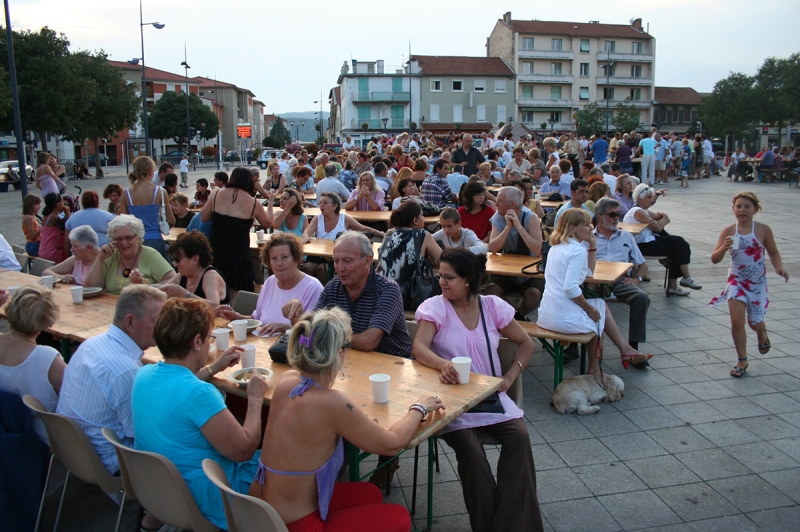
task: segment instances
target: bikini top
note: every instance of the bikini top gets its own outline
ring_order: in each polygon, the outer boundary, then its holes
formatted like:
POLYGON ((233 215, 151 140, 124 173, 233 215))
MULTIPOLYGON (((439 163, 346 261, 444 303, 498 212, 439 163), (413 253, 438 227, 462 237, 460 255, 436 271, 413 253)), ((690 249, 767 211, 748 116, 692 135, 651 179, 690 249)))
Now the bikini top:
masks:
MULTIPOLYGON (((318 503, 321 520, 326 520, 329 505, 332 495, 336 478, 344 460, 343 441, 340 436, 331 456, 318 468, 312 471, 298 472, 282 471, 265 466, 260 460, 255 479, 260 485, 260 493, 266 478, 266 471, 280 475, 295 476, 316 475, 318 494, 318 503)), ((301 382, 289 393, 289 399, 301 395, 313 385, 323 388, 312 379, 301 376, 301 382)))

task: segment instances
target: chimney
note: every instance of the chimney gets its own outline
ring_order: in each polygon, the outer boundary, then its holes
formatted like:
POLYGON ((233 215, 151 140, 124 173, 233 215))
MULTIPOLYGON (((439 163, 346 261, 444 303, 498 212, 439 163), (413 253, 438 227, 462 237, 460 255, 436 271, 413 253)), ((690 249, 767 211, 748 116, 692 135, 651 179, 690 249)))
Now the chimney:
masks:
POLYGON ((632 27, 640 31, 642 31, 642 19, 640 18, 636 18, 638 19, 633 20, 631 26, 632 24, 632 27))
POLYGON ((503 16, 503 22, 508 25, 512 24, 511 23, 511 11, 507 11, 503 16))

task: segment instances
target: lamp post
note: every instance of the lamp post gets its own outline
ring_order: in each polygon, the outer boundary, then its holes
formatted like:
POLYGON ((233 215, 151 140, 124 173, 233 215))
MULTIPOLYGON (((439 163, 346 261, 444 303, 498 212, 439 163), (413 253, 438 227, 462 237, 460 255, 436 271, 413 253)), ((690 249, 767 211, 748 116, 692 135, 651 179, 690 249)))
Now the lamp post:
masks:
MULTIPOLYGON (((607 137, 609 134, 609 102, 610 96, 609 85, 611 69, 618 64, 615 62, 609 62, 602 66, 606 73, 606 112, 606 127, 605 129, 607 137)), ((609 56, 610 59, 610 53, 609 56)))
MULTIPOLYGON (((292 120, 293 121, 289 121, 290 131, 291 134, 291 128, 294 128, 294 121, 292 120)), ((295 137, 295 142, 297 139, 297 137, 295 137)))
POLYGON ((10 18, 8 0, 4 0, 7 49, 9 64, 10 83, 11 87, 15 137, 16 137, 16 153, 19 166, 20 188, 23 199, 28 194, 27 184, 29 176, 26 171, 26 157, 22 130, 20 109, 15 62, 13 44, 13 33, 10 18))
POLYGON ((152 155, 149 140, 148 116, 147 99, 148 99, 146 86, 145 59, 143 33, 143 28, 147 25, 151 25, 158 30, 162 29, 166 26, 158 22, 143 23, 142 0, 140 0, 140 29, 142 56, 142 82, 143 112, 143 117, 146 149, 146 153, 148 156, 152 155))
POLYGON ((320 104, 319 121, 319 140, 320 150, 323 143, 323 132, 322 128, 323 110, 322 93, 321 91, 320 100, 314 102, 315 104, 318 103, 320 104))
POLYGON ((192 136, 191 131, 190 116, 189 97, 188 70, 191 68, 188 64, 186 60, 186 48, 185 50, 185 60, 181 64, 185 69, 186 97, 187 126, 187 154, 191 155, 191 140, 192 136))
POLYGON ((550 117, 552 118, 548 119, 548 122, 551 126, 551 135, 554 130, 554 125, 557 121, 555 117, 550 117))

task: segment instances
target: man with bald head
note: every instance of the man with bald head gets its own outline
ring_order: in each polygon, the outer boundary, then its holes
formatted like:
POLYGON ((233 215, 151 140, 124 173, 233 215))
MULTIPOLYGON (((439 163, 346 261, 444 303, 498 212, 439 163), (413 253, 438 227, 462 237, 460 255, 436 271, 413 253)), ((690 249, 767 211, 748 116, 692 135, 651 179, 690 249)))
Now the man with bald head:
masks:
POLYGON ((455 150, 452 155, 452 162, 456 164, 463 164, 465 167, 464 175, 471 176, 477 173, 479 164, 485 162, 485 159, 479 150, 473 147, 473 137, 467 133, 462 136, 462 144, 461 148, 455 150))

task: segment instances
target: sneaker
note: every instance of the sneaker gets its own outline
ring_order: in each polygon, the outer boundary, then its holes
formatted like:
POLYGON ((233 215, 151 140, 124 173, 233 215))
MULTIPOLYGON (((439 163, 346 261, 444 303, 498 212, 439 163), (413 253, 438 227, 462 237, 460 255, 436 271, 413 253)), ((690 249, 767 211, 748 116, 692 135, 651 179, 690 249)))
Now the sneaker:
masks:
POLYGON ((686 277, 681 279, 680 284, 682 286, 690 288, 696 290, 698 290, 702 288, 702 286, 698 284, 694 281, 692 277, 686 277))
POLYGON ((688 296, 690 293, 690 291, 682 289, 681 287, 676 287, 675 289, 669 288, 666 291, 667 295, 670 296, 688 296))

